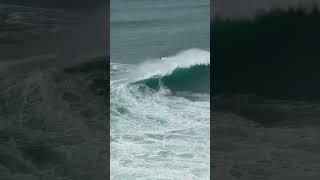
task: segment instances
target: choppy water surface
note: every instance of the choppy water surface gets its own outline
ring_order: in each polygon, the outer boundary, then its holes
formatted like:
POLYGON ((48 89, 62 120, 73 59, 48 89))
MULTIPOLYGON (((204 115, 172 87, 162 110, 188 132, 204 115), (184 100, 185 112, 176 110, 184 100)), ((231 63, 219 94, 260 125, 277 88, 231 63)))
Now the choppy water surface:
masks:
POLYGON ((210 144, 209 136, 210 124, 209 75, 210 69, 209 36, 209 1, 202 1, 196 2, 187 0, 181 1, 118 1, 112 0, 111 5, 111 94, 110 100, 111 126, 111 179, 209 179, 209 150, 210 144), (159 60, 159 56, 166 56, 165 60, 159 60), (124 2, 127 2, 127 8, 125 8, 124 2))

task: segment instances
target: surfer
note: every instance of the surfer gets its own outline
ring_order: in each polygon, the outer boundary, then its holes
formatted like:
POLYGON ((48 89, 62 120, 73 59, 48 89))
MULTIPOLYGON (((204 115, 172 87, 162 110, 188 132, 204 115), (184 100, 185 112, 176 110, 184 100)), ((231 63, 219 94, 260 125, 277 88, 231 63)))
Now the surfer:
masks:
POLYGON ((160 61, 162 61, 166 59, 166 57, 160 57, 160 61))

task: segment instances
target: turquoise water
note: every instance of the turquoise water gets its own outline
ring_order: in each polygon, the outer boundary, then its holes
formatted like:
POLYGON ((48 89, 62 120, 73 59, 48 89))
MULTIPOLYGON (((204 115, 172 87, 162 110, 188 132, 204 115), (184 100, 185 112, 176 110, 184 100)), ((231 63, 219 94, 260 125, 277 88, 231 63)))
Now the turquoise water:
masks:
POLYGON ((209 46, 209 1, 191 1, 187 0, 173 1, 147 1, 143 0, 123 1, 111 0, 111 70, 111 94, 110 98, 111 128, 111 179, 209 179, 210 139, 210 113, 209 76, 210 59, 209 46), (158 60, 165 55, 165 60, 158 60))

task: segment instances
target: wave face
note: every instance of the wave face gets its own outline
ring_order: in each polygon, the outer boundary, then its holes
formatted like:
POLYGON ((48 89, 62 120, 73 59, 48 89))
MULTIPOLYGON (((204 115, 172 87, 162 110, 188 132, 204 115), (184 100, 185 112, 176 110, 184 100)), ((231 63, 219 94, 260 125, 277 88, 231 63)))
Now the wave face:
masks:
POLYGON ((205 93, 209 93, 210 91, 210 66, 208 65, 195 65, 188 68, 178 68, 173 71, 170 75, 160 76, 154 76, 150 78, 136 82, 137 84, 142 83, 155 90, 159 90, 162 86, 164 86, 175 92, 180 91, 185 91, 205 93))
POLYGON ((111 119, 111 179, 209 179, 210 115, 209 73, 210 63, 210 56, 209 52, 198 49, 190 49, 181 52, 162 61, 155 59, 151 59, 137 65, 111 63, 111 92, 110 101, 111 105, 110 109, 111 119))

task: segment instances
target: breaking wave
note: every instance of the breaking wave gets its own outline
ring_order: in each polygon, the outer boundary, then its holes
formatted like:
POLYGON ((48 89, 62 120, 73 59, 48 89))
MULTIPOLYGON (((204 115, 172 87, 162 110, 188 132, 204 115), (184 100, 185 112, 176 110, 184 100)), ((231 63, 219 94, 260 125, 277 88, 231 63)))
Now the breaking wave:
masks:
POLYGON ((176 55, 168 57, 164 60, 152 59, 136 65, 111 63, 111 89, 110 104, 111 126, 111 179, 187 179, 208 179, 209 175, 210 143, 210 96, 209 92, 210 66, 210 56, 209 52, 198 49, 189 49, 191 50, 182 51, 176 55), (192 99, 185 97, 192 97, 192 99))

